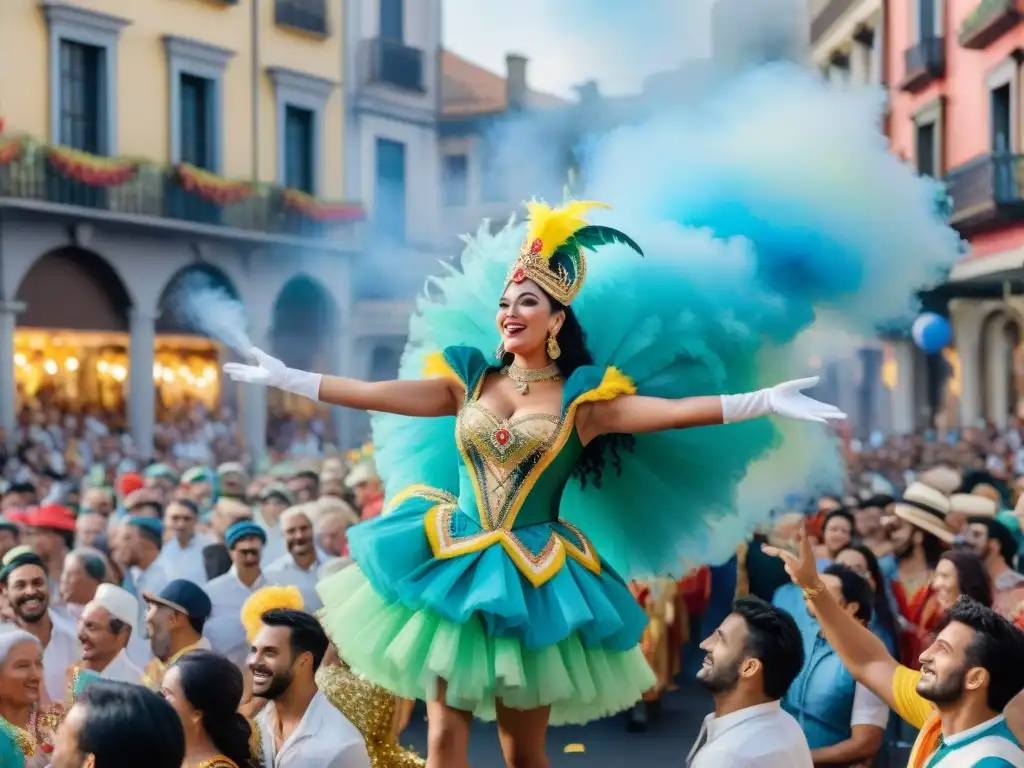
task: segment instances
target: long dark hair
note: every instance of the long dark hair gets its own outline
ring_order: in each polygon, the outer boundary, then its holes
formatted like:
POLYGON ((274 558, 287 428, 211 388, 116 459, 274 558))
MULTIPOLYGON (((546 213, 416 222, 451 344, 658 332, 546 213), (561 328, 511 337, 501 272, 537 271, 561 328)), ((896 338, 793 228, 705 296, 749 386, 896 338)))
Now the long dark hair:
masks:
MULTIPOLYGON (((600 436, 588 443, 574 469, 573 473, 585 488, 589 480, 599 489, 606 461, 609 456, 615 473, 620 473, 622 464, 621 451, 632 451, 635 445, 635 436, 627 434, 611 434, 600 436)), ((594 365, 594 359, 587 346, 585 333, 571 307, 565 306, 546 293, 552 312, 564 311, 565 319, 557 337, 561 353, 555 362, 564 381, 580 367, 594 365)), ((510 364, 515 357, 510 353, 505 353, 501 361, 502 366, 510 364)))
POLYGON ((182 692, 191 706, 203 713, 203 727, 216 748, 225 756, 242 768, 255 768, 251 755, 250 742, 252 731, 250 724, 238 711, 244 688, 242 673, 235 664, 213 652, 202 650, 197 650, 186 654, 177 660, 173 666, 178 670, 182 692))
POLYGON ((940 558, 951 562, 955 567, 959 584, 960 595, 965 596, 986 607, 991 608, 993 600, 992 585, 990 577, 982 559, 973 552, 961 549, 953 549, 943 553, 940 558))
POLYGON ((879 625, 890 637, 895 642, 899 636, 896 622, 889 599, 887 587, 887 581, 883 575, 876 556, 870 548, 861 544, 850 544, 843 548, 837 555, 846 550, 855 551, 863 557, 875 586, 873 608, 878 620, 879 625))

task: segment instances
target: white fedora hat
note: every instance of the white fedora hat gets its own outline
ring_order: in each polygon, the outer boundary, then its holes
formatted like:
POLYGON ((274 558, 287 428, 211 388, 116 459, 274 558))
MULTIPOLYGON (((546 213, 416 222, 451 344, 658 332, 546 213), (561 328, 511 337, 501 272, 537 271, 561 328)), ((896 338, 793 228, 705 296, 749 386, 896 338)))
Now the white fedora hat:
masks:
POLYGON ((945 519, 951 510, 950 500, 945 494, 922 482, 914 482, 908 486, 901 500, 897 501, 894 506, 894 515, 920 529, 933 535, 948 544, 955 542, 955 535, 946 524, 945 519))
POLYGON ((949 496, 950 508, 951 512, 964 515, 968 517, 977 517, 994 518, 998 511, 998 505, 990 498, 972 493, 968 494, 957 493, 949 496))

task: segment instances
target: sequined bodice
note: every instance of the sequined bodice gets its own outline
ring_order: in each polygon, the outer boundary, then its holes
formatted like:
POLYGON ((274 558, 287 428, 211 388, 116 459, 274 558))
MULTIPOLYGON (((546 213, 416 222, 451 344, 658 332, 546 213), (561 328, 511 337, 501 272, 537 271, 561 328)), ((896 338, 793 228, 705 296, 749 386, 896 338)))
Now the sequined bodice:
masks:
MULTIPOLYGON (((465 503, 459 503, 465 512, 475 515, 479 510, 482 525, 492 530, 514 526, 512 519, 523 505, 522 494, 537 492, 530 505, 535 514, 528 514, 521 523, 540 522, 539 516, 551 521, 557 519, 557 502, 572 465, 571 461, 554 463, 550 454, 557 451, 556 445, 563 426, 561 418, 550 414, 534 413, 503 419, 475 400, 469 400, 459 414, 457 429, 459 447, 468 475, 465 479, 479 509, 468 509, 465 503), (540 475, 544 475, 544 483, 539 483, 540 475)), ((465 492, 459 499, 464 502, 465 492)))

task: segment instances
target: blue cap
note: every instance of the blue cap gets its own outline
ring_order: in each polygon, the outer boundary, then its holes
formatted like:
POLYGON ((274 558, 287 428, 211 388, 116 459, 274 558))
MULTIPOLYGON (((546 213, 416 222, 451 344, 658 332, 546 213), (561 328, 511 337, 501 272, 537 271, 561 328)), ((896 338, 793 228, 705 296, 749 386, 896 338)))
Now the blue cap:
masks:
POLYGON ((124 521, 137 527, 143 535, 148 533, 151 539, 159 545, 163 543, 163 523, 160 519, 144 516, 129 515, 124 521))
POLYGON ((225 533, 225 543, 228 549, 233 549, 234 546, 240 539, 248 537, 258 537, 264 545, 267 539, 266 534, 263 528, 252 520, 240 520, 229 526, 225 533))
POLYGON ((183 579, 177 579, 170 582, 156 595, 146 592, 142 597, 147 602, 165 606, 186 615, 190 618, 202 622, 208 618, 212 610, 211 600, 203 589, 193 582, 183 579))

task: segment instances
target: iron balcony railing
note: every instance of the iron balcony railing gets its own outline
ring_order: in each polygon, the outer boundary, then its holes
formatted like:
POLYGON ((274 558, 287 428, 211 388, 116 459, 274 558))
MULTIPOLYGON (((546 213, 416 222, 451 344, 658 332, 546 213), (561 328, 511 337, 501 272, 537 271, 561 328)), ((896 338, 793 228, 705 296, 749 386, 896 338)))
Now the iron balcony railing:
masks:
POLYGON ((263 185, 238 199, 226 198, 214 201, 217 197, 187 188, 178 169, 142 164, 128 180, 108 186, 86 182, 66 173, 51 161, 46 147, 28 147, 15 159, 0 164, 0 203, 4 199, 89 209, 105 213, 153 220, 154 225, 163 220, 208 225, 268 235, 321 238, 337 232, 339 227, 360 219, 362 215, 358 206, 338 206, 334 216, 308 215, 294 205, 286 204, 287 189, 263 185))
POLYGON ((916 45, 904 50, 904 63, 905 77, 901 87, 906 90, 914 90, 923 86, 935 79, 943 76, 945 71, 945 38, 940 36, 922 38, 916 45))
POLYGON ((945 178, 947 192, 951 200, 951 220, 955 225, 962 226, 981 222, 1018 209, 1024 215, 1024 155, 1008 153, 996 153, 977 158, 950 171, 945 178))
POLYGON ((324 35, 328 33, 328 17, 326 0, 275 0, 275 21, 278 25, 290 27, 317 34, 324 35))
POLYGON ((387 84, 404 90, 420 92, 424 91, 424 55, 422 50, 408 46, 399 41, 382 38, 377 38, 369 41, 370 65, 370 78, 372 82, 387 84))

